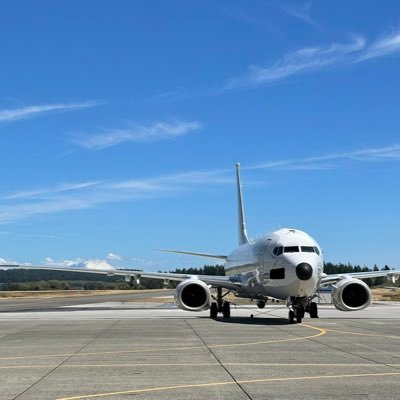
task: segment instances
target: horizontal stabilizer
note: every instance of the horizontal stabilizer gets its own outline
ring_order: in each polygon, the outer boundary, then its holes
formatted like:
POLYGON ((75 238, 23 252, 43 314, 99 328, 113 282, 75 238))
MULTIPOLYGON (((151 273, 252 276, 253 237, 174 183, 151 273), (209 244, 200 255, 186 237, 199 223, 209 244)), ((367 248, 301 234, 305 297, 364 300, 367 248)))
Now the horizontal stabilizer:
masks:
POLYGON ((165 249, 155 249, 160 251, 173 253, 190 255, 195 256, 207 257, 208 258, 222 259, 226 260, 227 258, 228 257, 224 255, 220 255, 201 253, 195 252, 181 251, 165 249))

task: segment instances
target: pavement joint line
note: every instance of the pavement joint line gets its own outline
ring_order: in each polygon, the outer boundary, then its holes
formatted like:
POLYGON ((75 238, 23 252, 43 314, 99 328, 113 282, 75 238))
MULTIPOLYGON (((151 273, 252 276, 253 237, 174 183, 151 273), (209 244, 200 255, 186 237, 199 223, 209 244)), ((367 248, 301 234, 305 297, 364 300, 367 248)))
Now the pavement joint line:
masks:
MULTIPOLYGON (((400 370, 400 367, 396 366, 395 364, 383 363, 371 358, 342 349, 334 346, 334 345, 316 340, 314 338, 310 339, 315 343, 317 343, 327 347, 341 352, 345 354, 353 356, 369 362, 372 362, 382 367, 388 367, 393 369, 400 370)), ((325 331, 330 332, 330 329, 325 331)))
MULTIPOLYGON (((12 400, 16 400, 17 399, 26 393, 47 377, 61 366, 67 362, 72 358, 73 354, 72 355, 68 357, 60 363, 45 374, 42 377, 25 389, 12 399, 12 400)), ((80 347, 75 353, 77 353, 83 349, 88 346, 100 337, 104 333, 118 324, 119 320, 117 320, 112 324, 99 332, 94 338, 87 343, 80 347)))
POLYGON ((180 389, 201 388, 221 386, 236 385, 237 383, 242 384, 253 384, 262 383, 279 382, 302 381, 321 380, 351 378, 381 377, 390 376, 399 376, 400 372, 388 372, 386 373, 375 373, 353 374, 329 375, 304 376, 298 377, 267 378, 261 379, 217 382, 193 384, 177 385, 140 389, 136 389, 121 391, 102 393, 82 395, 59 398, 55 400, 81 400, 93 398, 107 397, 121 395, 147 393, 152 392, 174 390, 180 389))
POLYGON ((201 341, 204 345, 211 355, 219 364, 237 385, 239 388, 249 400, 252 400, 252 397, 250 395, 242 386, 236 379, 234 376, 222 362, 219 358, 212 350, 207 344, 197 331, 194 328, 186 319, 185 321, 186 323, 195 334, 201 341))
MULTIPOLYGON (((55 354, 28 356, 22 356, 0 357, 0 361, 5 360, 32 359, 48 358, 67 357, 78 357, 94 355, 104 355, 111 354, 109 355, 124 354, 141 353, 167 351, 177 351, 199 349, 203 349, 203 346, 188 346, 184 347, 172 347, 148 349, 130 350, 117 351, 99 352, 77 353, 55 354)), ((241 347, 275 343, 279 343, 303 340, 315 338, 326 334, 327 330, 323 328, 320 328, 305 324, 299 324, 298 328, 303 326, 320 332, 313 335, 284 339, 280 339, 265 341, 249 342, 241 343, 208 345, 210 346, 207 347, 214 348, 241 347)), ((288 333, 292 332, 285 332, 288 333)))

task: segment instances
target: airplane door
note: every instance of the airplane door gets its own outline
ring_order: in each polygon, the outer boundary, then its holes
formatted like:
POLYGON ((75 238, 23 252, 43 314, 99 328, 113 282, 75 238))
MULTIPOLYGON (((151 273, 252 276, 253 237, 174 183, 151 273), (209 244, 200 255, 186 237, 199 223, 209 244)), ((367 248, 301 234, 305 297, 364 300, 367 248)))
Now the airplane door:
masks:
POLYGON ((265 243, 263 256, 262 259, 262 268, 265 272, 268 271, 276 266, 277 260, 277 259, 275 255, 274 257, 273 250, 275 246, 275 241, 272 241, 272 239, 268 239, 265 243))

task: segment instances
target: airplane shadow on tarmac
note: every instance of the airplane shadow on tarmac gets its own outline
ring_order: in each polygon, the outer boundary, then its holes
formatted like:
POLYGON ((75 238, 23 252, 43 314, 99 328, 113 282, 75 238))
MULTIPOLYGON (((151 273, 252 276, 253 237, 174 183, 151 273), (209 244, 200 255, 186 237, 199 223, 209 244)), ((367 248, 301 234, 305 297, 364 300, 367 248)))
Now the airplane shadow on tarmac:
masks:
MULTIPOLYGON (((289 323, 288 319, 276 317, 277 318, 255 317, 254 318, 248 317, 235 317, 225 318, 219 317, 215 319, 216 322, 230 324, 234 324, 257 325, 288 325, 289 323)), ((208 316, 203 318, 209 318, 208 316)))

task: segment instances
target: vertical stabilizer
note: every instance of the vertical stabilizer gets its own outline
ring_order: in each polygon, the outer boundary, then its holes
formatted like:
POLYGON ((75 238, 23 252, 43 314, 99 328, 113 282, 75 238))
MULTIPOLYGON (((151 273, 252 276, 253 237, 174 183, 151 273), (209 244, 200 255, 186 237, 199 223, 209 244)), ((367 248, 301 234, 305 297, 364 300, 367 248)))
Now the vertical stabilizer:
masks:
POLYGON ((239 245, 243 244, 248 243, 248 239, 246 229, 244 212, 243 205, 242 191, 241 187, 240 172, 240 165, 238 162, 236 165, 237 193, 238 209, 238 233, 239 245))

